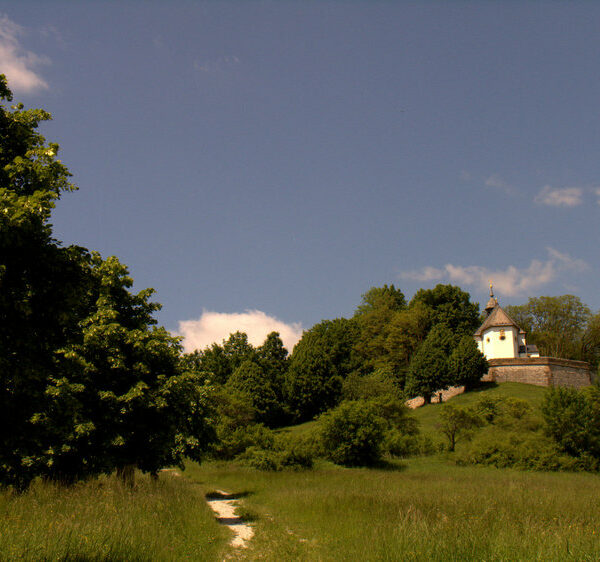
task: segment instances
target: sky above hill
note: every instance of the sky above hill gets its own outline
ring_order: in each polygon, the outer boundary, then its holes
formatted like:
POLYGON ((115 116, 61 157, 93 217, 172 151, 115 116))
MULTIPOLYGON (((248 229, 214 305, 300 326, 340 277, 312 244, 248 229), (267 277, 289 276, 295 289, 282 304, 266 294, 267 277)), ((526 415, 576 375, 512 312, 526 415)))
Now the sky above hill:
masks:
POLYGON ((56 238, 120 257, 129 267, 139 289, 153 286, 163 307, 158 321, 186 337, 186 348, 201 347, 241 328, 258 344, 271 329, 279 330, 290 348, 301 332, 322 319, 351 315, 368 287, 392 283, 409 297, 419 288, 450 282, 470 292, 474 301, 486 303, 490 278, 501 304, 520 304, 532 296, 574 293, 595 310, 600 308, 599 284, 600 146, 600 4, 589 2, 132 2, 0 2, 0 72, 7 74, 17 102, 49 110, 55 118, 41 132, 61 145, 60 155, 81 190, 63 195, 52 218, 56 238))

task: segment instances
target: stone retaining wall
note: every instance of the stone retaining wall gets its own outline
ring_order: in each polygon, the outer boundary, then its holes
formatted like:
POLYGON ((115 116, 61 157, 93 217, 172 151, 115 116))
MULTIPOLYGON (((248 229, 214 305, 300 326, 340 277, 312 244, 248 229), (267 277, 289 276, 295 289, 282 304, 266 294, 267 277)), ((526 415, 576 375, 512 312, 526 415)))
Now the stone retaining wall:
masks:
POLYGON ((551 357, 529 357, 527 358, 503 359, 492 359, 488 360, 490 367, 487 374, 481 379, 485 381, 504 382, 519 382, 541 386, 563 386, 580 388, 591 384, 591 375, 588 363, 551 357))

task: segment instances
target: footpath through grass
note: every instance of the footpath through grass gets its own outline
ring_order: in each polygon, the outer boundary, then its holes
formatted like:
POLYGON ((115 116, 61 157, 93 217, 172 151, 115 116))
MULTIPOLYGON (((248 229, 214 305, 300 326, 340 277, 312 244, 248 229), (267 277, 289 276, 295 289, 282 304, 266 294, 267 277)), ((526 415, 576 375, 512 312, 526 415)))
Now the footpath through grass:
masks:
POLYGON ((312 471, 265 473, 225 463, 190 467, 186 474, 204 485, 244 494, 244 504, 256 517, 256 534, 248 551, 240 553, 236 558, 250 560, 422 560, 455 561, 474 560, 499 561, 532 560, 555 561, 600 559, 600 477, 590 474, 534 473, 473 467, 456 467, 444 457, 410 460, 386 470, 344 469, 324 464, 312 471))
POLYGON ((69 487, 37 482, 25 494, 17 495, 10 492, 0 492, 0 560, 140 561, 161 560, 222 560, 229 536, 228 530, 218 525, 204 499, 204 489, 184 479, 162 474, 158 483, 138 475, 135 490, 125 487, 113 477, 99 479, 69 487))

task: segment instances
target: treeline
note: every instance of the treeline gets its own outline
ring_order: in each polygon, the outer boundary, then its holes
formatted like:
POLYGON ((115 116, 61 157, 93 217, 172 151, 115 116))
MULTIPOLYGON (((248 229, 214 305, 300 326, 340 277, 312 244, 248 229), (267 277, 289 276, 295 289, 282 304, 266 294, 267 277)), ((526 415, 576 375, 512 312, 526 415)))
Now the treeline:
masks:
POLYGON ((487 369, 487 364, 477 347, 471 335, 479 324, 478 304, 470 302, 470 296, 459 288, 449 285, 439 285, 433 289, 420 289, 408 303, 402 292, 393 285, 370 289, 364 296, 353 317, 325 320, 305 331, 289 357, 277 333, 270 334, 263 345, 257 348, 250 345, 245 334, 237 332, 222 343, 186 355, 184 360, 189 368, 210 378, 212 382, 226 390, 244 393, 256 411, 257 421, 271 427, 307 421, 337 405, 361 379, 374 373, 381 379, 389 381, 401 396, 425 396, 428 401, 434 393, 450 386, 476 383, 487 369))

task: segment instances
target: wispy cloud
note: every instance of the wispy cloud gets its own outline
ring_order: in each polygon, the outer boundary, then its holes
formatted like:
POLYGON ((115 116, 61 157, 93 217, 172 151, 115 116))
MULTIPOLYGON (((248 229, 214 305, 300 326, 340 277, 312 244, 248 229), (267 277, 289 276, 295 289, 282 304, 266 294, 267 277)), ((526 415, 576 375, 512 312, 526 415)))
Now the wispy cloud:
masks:
POLYGON ((212 60, 196 61, 194 63, 194 68, 199 71, 208 73, 225 71, 228 68, 241 64, 241 60, 236 55, 225 55, 212 60))
POLYGON ((574 207, 582 204, 583 198, 584 188, 580 187, 574 187, 554 188, 546 184, 534 198, 534 203, 557 207, 574 207))
POLYGON ((239 331, 247 334, 249 342, 256 346, 261 345, 268 334, 274 331, 278 332, 286 348, 291 351, 302 335, 302 327, 300 323, 294 323, 288 324, 259 310, 248 310, 242 313, 225 313, 213 312, 205 310, 198 320, 187 320, 179 322, 178 334, 183 337, 183 344, 185 352, 190 352, 196 349, 203 349, 213 343, 220 343, 232 333, 239 331))
POLYGON ((564 273, 575 273, 584 271, 590 267, 585 261, 573 257, 548 246, 548 260, 532 259, 528 267, 520 268, 511 265, 504 269, 493 269, 478 265, 466 266, 447 264, 442 268, 426 267, 420 270, 404 272, 401 277, 412 280, 421 281, 447 281, 474 287, 480 290, 486 290, 491 279, 500 293, 507 296, 528 295, 555 280, 564 273))
POLYGON ((595 194, 597 197, 597 204, 600 205, 600 188, 595 188, 594 190, 595 194))
POLYGON ((49 88, 47 83, 35 69, 41 65, 49 63, 49 59, 24 49, 20 43, 19 38, 24 33, 24 29, 4 15, 0 19, 0 71, 6 75, 11 89, 16 92, 30 93, 49 88))
POLYGON ((516 189, 499 176, 494 174, 486 178, 484 182, 484 186, 500 190, 507 194, 511 195, 515 193, 516 189))

